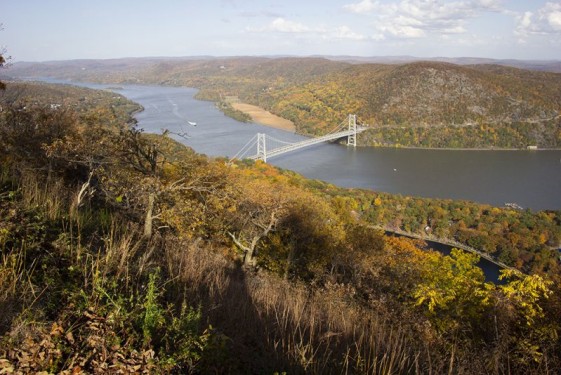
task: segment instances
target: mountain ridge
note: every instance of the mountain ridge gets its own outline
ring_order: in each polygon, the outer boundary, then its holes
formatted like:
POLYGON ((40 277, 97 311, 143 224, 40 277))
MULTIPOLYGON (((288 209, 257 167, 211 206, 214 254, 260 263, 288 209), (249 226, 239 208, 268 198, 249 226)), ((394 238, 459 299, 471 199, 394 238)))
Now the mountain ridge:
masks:
POLYGON ((204 59, 147 59, 84 60, 15 65, 9 70, 13 75, 23 77, 53 76, 59 78, 106 83, 130 83, 196 87, 200 89, 198 98, 219 102, 226 96, 236 96, 246 103, 260 106, 274 114, 293 121, 300 133, 314 135, 322 134, 335 123, 339 123, 348 113, 356 113, 366 123, 376 127, 365 137, 364 145, 395 145, 421 147, 442 147, 525 148, 531 144, 543 148, 556 148, 561 146, 561 74, 540 70, 531 70, 497 64, 481 64, 482 59, 464 58, 465 65, 439 61, 416 61, 398 64, 358 63, 331 60, 324 57, 235 57, 204 59), (444 133, 434 130, 442 127, 446 128, 444 133))
POLYGON ((259 58, 266 59, 293 58, 321 58, 333 61, 339 61, 353 63, 371 63, 394 64, 400 64, 419 61, 424 61, 447 62, 459 65, 490 64, 515 67, 523 69, 556 72, 561 72, 561 60, 552 59, 540 60, 525 60, 521 59, 473 57, 466 56, 460 57, 447 57, 443 56, 429 57, 420 57, 407 55, 395 56, 364 56, 342 55, 312 55, 308 56, 286 55, 266 55, 244 56, 225 56, 199 55, 197 56, 175 56, 125 57, 102 59, 79 59, 57 60, 33 61, 23 61, 14 63, 14 65, 21 64, 45 64, 65 62, 77 62, 100 61, 112 62, 117 61, 127 62, 150 61, 160 61, 164 60, 173 61, 212 60, 218 60, 242 58, 255 59, 259 58))

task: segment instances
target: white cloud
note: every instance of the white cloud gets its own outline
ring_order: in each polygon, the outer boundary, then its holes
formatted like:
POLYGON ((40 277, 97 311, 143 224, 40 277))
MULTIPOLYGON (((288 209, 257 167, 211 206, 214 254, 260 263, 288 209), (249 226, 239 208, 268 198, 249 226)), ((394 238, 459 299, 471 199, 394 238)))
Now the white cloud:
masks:
POLYGON ((247 32, 258 33, 268 32, 291 33, 297 34, 313 32, 311 28, 301 23, 289 20, 282 17, 279 17, 274 20, 270 22, 267 26, 258 28, 251 27, 247 27, 246 30, 247 32))
POLYGON ((547 15, 547 19, 549 23, 553 30, 557 31, 561 31, 561 11, 553 11, 547 15))
POLYGON ((442 31, 445 34, 463 34, 467 32, 467 31, 464 27, 460 25, 458 25, 451 27, 447 28, 443 28, 442 31))
POLYGON ((285 18, 276 18, 269 26, 269 31, 274 31, 286 33, 302 33, 312 31, 308 27, 300 23, 284 19, 285 18))
POLYGON ((259 33, 264 33, 269 32, 302 35, 312 38, 334 39, 359 41, 368 39, 368 37, 354 31, 349 26, 341 26, 328 29, 324 27, 311 27, 304 24, 279 17, 274 20, 264 27, 258 28, 246 28, 246 32, 259 33))
POLYGON ((344 6, 343 8, 353 13, 363 14, 364 13, 368 13, 372 11, 378 7, 379 5, 379 1, 373 2, 370 0, 364 0, 360 2, 355 4, 349 4, 344 6))
POLYGON ((378 28, 385 33, 389 33, 394 36, 400 38, 420 38, 426 36, 426 33, 421 29, 415 27, 403 25, 385 25, 378 28))
POLYGON ((383 33, 379 32, 378 33, 371 35, 369 39, 373 40, 374 41, 381 41, 386 39, 385 35, 383 33))
POLYGON ((532 20, 532 12, 526 11, 520 19, 520 26, 524 28, 527 28, 531 26, 532 20))
POLYGON ((515 34, 519 36, 523 41, 527 37, 533 34, 542 35, 561 35, 561 3, 557 3, 547 2, 542 8, 538 9, 535 13, 527 12, 515 16, 517 23, 515 34))
POLYGON ((480 6, 487 9, 500 10, 501 10, 503 1, 501 0, 479 0, 478 2, 480 6))
POLYGON ((346 26, 340 26, 342 27, 337 27, 332 34, 332 37, 338 39, 359 40, 363 40, 367 39, 365 36, 355 32, 348 27, 346 26))
POLYGON ((379 1, 364 0, 358 3, 348 4, 342 8, 350 12, 368 15, 373 18, 374 28, 380 33, 398 38, 419 38, 437 35, 460 34, 467 32, 465 25, 469 19, 475 18, 486 12, 495 12, 501 9, 501 0, 459 0, 455 1, 435 0, 401 0, 382 5, 379 1))
POLYGON ((399 15, 392 20, 395 23, 399 25, 417 27, 422 27, 425 25, 424 22, 410 16, 403 15, 399 15))

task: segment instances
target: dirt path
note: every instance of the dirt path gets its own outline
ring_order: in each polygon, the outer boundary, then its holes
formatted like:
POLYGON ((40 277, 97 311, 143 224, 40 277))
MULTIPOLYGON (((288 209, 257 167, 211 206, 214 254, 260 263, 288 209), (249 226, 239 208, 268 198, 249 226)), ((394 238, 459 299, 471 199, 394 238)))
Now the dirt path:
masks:
POLYGON ((241 111, 251 116, 252 120, 257 123, 267 126, 293 132, 295 131, 295 127, 292 121, 282 118, 271 113, 257 106, 252 105, 244 103, 232 103, 232 107, 237 110, 241 111))

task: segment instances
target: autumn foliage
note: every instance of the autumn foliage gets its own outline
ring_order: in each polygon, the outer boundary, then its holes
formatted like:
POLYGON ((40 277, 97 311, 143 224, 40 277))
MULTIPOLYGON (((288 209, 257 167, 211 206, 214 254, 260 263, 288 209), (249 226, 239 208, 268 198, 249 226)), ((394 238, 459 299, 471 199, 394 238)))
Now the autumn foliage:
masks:
POLYGON ((67 107, 45 108, 38 100, 33 106, 7 105, 0 114, 0 145, 4 151, 0 160, 0 372, 94 373, 99 372, 202 373, 414 373, 502 374, 511 373, 553 374, 561 365, 559 333, 560 296, 557 260, 549 256, 546 267, 536 258, 546 255, 543 246, 558 240, 559 220, 555 212, 518 212, 461 202, 406 199, 378 193, 341 189, 257 162, 228 163, 203 157, 163 135, 149 135, 85 99, 82 112, 67 107), (443 236, 485 233, 489 242, 507 238, 512 263, 527 273, 511 270, 503 273, 504 284, 487 283, 477 264, 478 256, 454 249, 449 257, 425 248, 424 241, 388 236, 379 228, 393 226, 414 231, 428 223, 443 236), (533 254, 535 260, 517 264, 515 252, 533 254))
MULTIPOLYGON (((458 148, 501 148, 524 149, 529 146, 544 148, 559 148, 561 144, 561 74, 520 69, 496 65, 460 65, 438 62, 416 62, 404 64, 356 64, 319 58, 247 58, 199 59, 164 61, 141 61, 91 62, 92 68, 83 71, 78 63, 68 62, 57 64, 34 64, 18 67, 12 70, 23 76, 52 76, 75 79, 91 82, 138 83, 196 87, 201 89, 196 98, 223 103, 226 96, 235 96, 244 102, 262 107, 274 114, 294 122, 299 133, 314 135, 324 134, 334 128, 349 114, 357 114, 361 124, 367 124, 371 129, 360 137, 363 145, 370 146, 458 148)), ((226 105, 224 110, 237 118, 241 116, 226 105)))

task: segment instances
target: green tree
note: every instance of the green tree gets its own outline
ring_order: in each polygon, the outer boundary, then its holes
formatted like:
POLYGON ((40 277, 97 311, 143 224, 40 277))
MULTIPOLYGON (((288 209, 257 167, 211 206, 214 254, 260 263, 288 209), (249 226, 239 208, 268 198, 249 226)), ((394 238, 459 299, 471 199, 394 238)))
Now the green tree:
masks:
MULTIPOLYGON (((6 62, 6 60, 4 56, 6 51, 4 50, 6 49, 0 49, 0 70, 3 68, 6 62)), ((6 86, 4 82, 0 81, 0 90, 5 90, 6 86)), ((0 24, 0 32, 2 29, 2 24, 0 24)))
POLYGON ((527 275, 515 270, 504 270, 500 276, 500 280, 509 280, 506 284, 500 286, 496 307, 500 330, 498 334, 502 341, 506 341, 510 345, 514 360, 520 365, 527 366, 531 364, 540 364, 558 350, 555 346, 559 344, 559 332, 558 307, 547 311, 551 315, 547 315, 544 307, 553 294, 553 282, 537 274, 527 275))
POLYGON ((77 120, 74 114, 64 109, 53 109, 36 106, 21 106, 9 106, 0 113, 0 143, 5 155, 10 155, 13 161, 24 163, 35 168, 46 170, 52 169, 51 161, 47 154, 47 148, 67 137, 71 136, 77 132, 77 120))
MULTIPOLYGON (((6 61, 5 60, 5 59, 1 53, 0 54, 0 70, 4 65, 6 61)), ((5 90, 6 86, 4 82, 0 81, 0 90, 5 90)))
POLYGON ((537 274, 531 275, 525 275, 518 271, 514 270, 502 270, 500 280, 508 279, 508 283, 499 287, 506 298, 511 302, 513 307, 520 316, 525 325, 531 326, 539 319, 544 318, 543 310, 540 304, 543 300, 549 298, 552 293, 550 289, 553 282, 537 274))
POLYGON ((415 300, 415 305, 424 307, 429 317, 435 321, 440 329, 444 331, 451 329, 455 330, 472 322, 477 322, 490 304, 492 285, 484 282, 484 276, 482 270, 476 265, 480 256, 457 249, 452 249, 450 256, 442 256, 436 253, 429 255, 424 272, 423 279, 412 293, 415 300))

